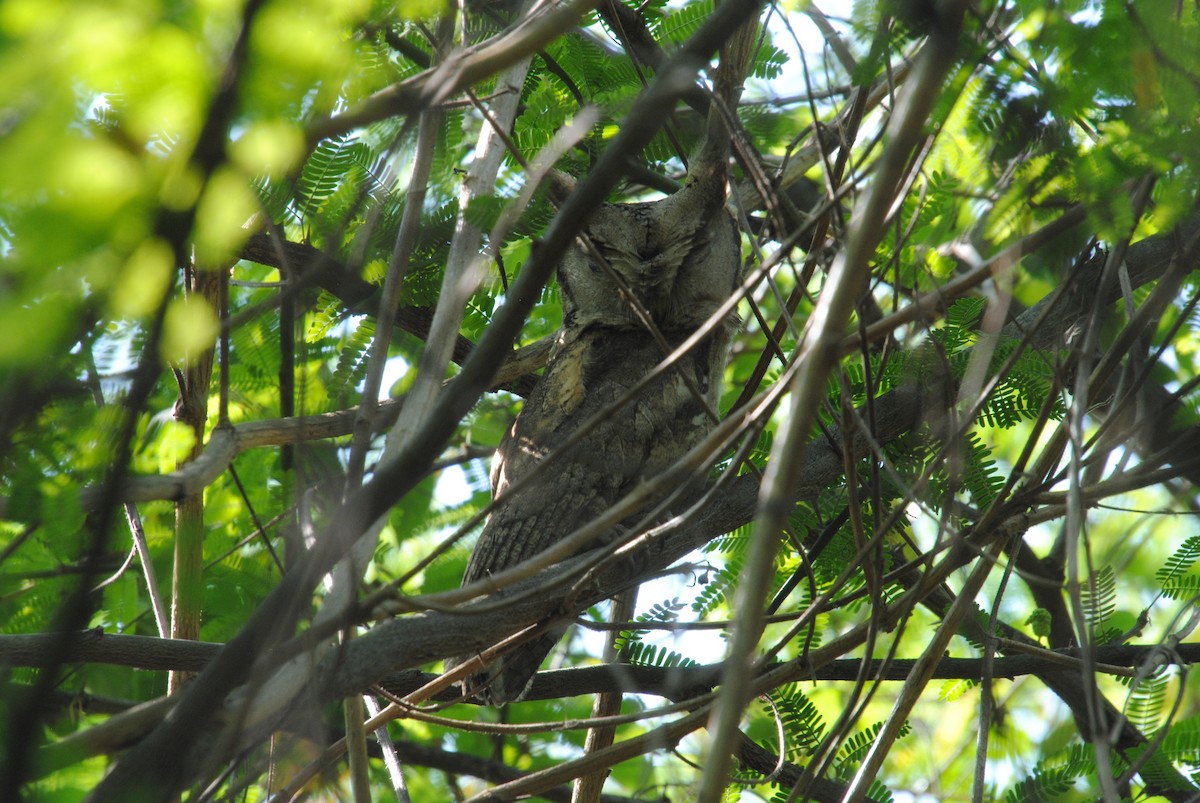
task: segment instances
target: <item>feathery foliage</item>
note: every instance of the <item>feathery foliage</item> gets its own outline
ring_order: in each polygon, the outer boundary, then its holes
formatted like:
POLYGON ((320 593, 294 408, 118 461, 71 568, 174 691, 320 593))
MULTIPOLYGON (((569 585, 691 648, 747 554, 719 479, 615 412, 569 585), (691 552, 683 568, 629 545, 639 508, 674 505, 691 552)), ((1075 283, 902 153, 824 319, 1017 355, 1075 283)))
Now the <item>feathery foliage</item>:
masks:
MULTIPOLYGON (((566 782, 603 770, 605 794, 632 799, 767 800, 1193 800, 1200 790, 1193 633, 1200 590, 1200 538, 1193 533, 1200 433, 1199 136, 1200 10, 1182 3, 835 3, 761 10, 738 0, 646 0, 581 8, 473 1, 462 5, 253 1, 76 5, 68 15, 18 1, 0 18, 0 666, 0 799, 60 800, 335 798, 380 799, 405 786, 413 800, 571 796, 566 782), (575 241, 595 203, 646 203, 687 183, 714 123, 712 87, 742 86, 729 111, 728 207, 739 228, 746 284, 720 402, 723 438, 647 528, 625 515, 584 555, 548 563, 531 579, 494 578, 462 595, 456 589, 490 503, 489 458, 538 380, 564 313, 555 280, 530 286, 548 248, 575 241), (432 683, 446 656, 504 648, 506 638, 602 611, 605 596, 640 585, 640 607, 615 638, 616 668, 595 673, 600 637, 566 638, 525 699, 500 715, 432 683), (348 698, 381 690, 404 702, 387 713, 397 761, 379 761, 385 744, 347 727, 348 698), (612 751, 583 755, 594 692, 622 692, 612 751), (718 81, 732 13, 759 13, 742 74, 718 81), (351 763, 326 750, 335 731, 357 748, 351 763), (380 326, 382 303, 395 303, 395 326, 380 326)), ((663 244, 604 243, 659 271, 663 244)))

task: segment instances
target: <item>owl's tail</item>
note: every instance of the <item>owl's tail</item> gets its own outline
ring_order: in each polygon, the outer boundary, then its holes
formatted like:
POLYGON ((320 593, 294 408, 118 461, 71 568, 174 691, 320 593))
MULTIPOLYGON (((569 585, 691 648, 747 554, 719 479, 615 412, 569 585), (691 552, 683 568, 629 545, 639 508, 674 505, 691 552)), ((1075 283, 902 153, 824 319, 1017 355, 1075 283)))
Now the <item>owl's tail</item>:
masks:
MULTIPOLYGON (((500 706, 523 699, 530 689, 534 677, 542 662, 558 642, 566 630, 566 624, 552 629, 490 662, 479 672, 469 676, 463 682, 465 696, 475 698, 489 705, 500 706)), ((446 661, 447 670, 466 661, 470 657, 460 657, 446 661)))

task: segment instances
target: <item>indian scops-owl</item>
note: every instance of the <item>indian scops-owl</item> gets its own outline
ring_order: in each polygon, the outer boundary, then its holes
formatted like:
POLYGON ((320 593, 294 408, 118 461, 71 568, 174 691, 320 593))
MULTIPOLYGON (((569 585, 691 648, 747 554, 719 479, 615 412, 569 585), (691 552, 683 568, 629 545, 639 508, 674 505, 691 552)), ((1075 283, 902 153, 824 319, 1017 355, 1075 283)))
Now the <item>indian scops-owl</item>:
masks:
MULTIPOLYGON (((641 324, 609 272, 578 242, 556 270, 565 318, 544 374, 498 448, 492 467, 492 496, 497 502, 471 557, 463 579, 464 585, 526 560, 599 515, 645 479, 662 473, 704 437, 714 423, 682 376, 686 371, 711 410, 717 407, 729 344, 739 322, 733 312, 668 372, 611 414, 515 494, 506 491, 599 411, 606 408, 651 371, 666 356, 661 343, 641 324)), ((657 202, 601 206, 585 227, 586 236, 643 305, 671 349, 693 334, 737 288, 741 273, 739 235, 724 205, 724 170, 657 202)), ((499 657, 465 682, 466 692, 498 706, 521 698, 540 664, 564 631, 559 627, 499 657)), ((466 656, 448 662, 448 667, 467 660, 466 656)))

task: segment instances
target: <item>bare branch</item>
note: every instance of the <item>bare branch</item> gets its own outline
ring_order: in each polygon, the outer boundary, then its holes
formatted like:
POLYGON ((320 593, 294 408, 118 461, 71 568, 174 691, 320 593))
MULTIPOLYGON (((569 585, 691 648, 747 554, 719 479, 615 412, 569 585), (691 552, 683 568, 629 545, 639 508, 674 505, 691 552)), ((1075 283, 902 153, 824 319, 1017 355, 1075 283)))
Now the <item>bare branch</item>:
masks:
MULTIPOLYGON (((526 700, 555 699, 605 691, 656 695, 679 701, 695 694, 696 690, 716 687, 723 663, 694 667, 659 667, 611 664, 539 672, 526 700)), ((105 633, 95 629, 83 632, 67 657, 67 663, 91 663, 130 667, 150 671, 201 671, 223 647, 218 643, 105 633)), ((1051 671, 1076 668, 1079 664, 1076 649, 1042 650, 1025 647, 1025 653, 994 659, 992 675, 1001 679, 1051 671)), ((53 638, 50 634, 25 635, 0 635, 0 659, 6 665, 17 667, 47 667, 53 638)), ((1099 670, 1116 675, 1128 675, 1128 670, 1162 654, 1158 645, 1128 645, 1096 647, 1096 659, 1099 670)), ((437 674, 405 670, 382 674, 378 679, 379 685, 396 696, 405 696, 437 678, 437 674)), ((980 677, 983 658, 942 658, 931 677, 942 679, 971 679, 980 677)), ((860 671, 861 659, 842 659, 814 669, 814 680, 853 681, 860 671)), ((867 673, 882 680, 904 681, 915 660, 897 659, 887 663, 877 660, 868 661, 867 673)), ((1175 651, 1186 664, 1200 663, 1200 644, 1179 644, 1175 651)), ((329 685, 331 700, 351 691, 339 675, 329 685)), ((456 693, 449 689, 433 699, 444 701, 460 699, 456 693)), ((457 644, 448 635, 440 646, 451 650, 457 644)))
POLYGON ((596 0, 565 0, 559 4, 545 7, 526 17, 511 29, 483 43, 451 55, 443 63, 379 92, 342 114, 316 121, 309 129, 308 138, 311 143, 343 134, 371 123, 390 117, 413 114, 443 101, 535 52, 570 29, 595 4, 596 0))

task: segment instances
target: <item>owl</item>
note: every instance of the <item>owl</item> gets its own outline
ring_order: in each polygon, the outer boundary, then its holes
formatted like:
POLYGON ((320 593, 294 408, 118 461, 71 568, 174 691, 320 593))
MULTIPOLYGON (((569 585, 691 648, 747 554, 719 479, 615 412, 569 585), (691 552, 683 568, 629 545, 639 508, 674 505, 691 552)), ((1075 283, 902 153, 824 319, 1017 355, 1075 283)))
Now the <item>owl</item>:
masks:
MULTIPOLYGON (((584 227, 591 248, 578 241, 556 269, 564 316, 546 371, 494 454, 491 479, 495 505, 469 561, 462 583, 473 582, 526 560, 597 517, 647 478, 662 474, 707 434, 713 426, 730 339, 739 325, 734 311, 685 357, 562 453, 561 446, 593 415, 611 405, 648 374, 666 357, 663 346, 638 318, 612 273, 621 277, 672 349, 689 337, 734 293, 741 279, 740 237, 724 204, 724 172, 693 182, 673 195, 655 202, 604 205, 584 227), (554 464, 512 494, 507 490, 557 449, 554 464), (688 378, 703 400, 688 385, 688 378)), ((519 699, 526 693, 535 672, 565 630, 565 625, 503 654, 464 682, 465 693, 497 706, 519 699)), ((659 500, 651 500, 622 524, 631 525, 659 500)), ((447 662, 450 667, 470 658, 465 656, 447 662)))

